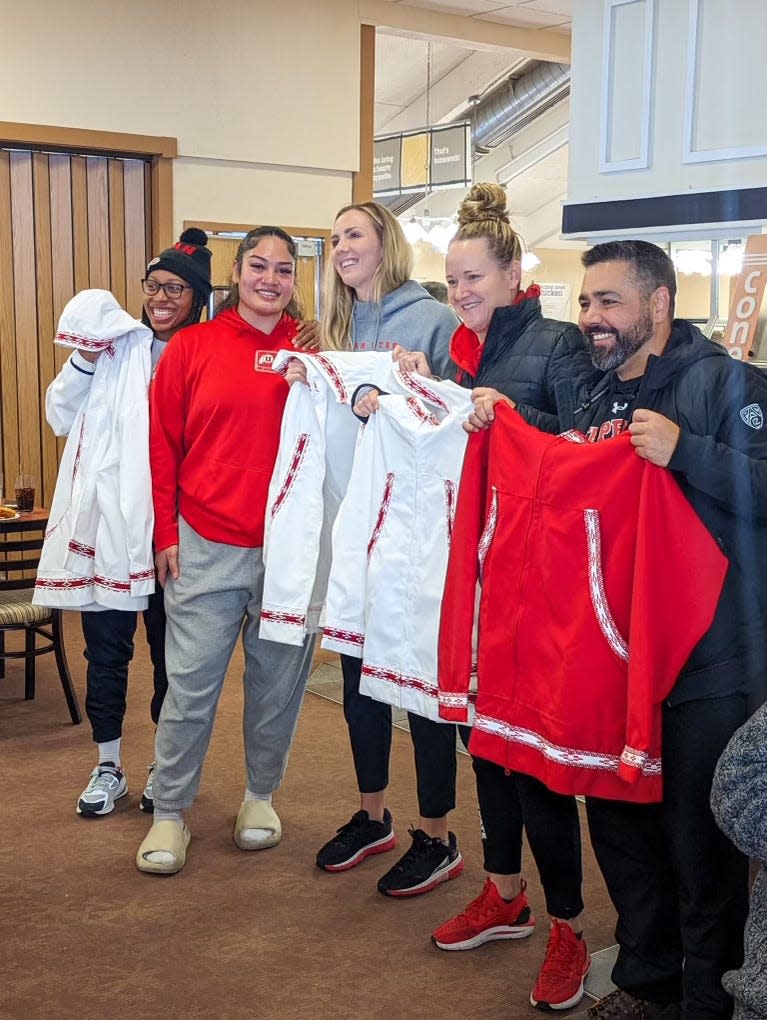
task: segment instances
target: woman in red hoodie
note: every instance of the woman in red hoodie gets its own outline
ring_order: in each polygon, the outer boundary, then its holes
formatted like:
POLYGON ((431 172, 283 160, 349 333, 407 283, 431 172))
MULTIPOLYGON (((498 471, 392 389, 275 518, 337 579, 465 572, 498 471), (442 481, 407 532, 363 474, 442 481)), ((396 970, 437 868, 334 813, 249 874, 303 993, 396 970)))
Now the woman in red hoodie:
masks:
POLYGON ((234 830, 234 841, 244 851, 274 846, 281 839, 281 823, 270 802, 283 777, 312 656, 314 637, 298 647, 259 640, 258 631, 263 580, 262 548, 267 491, 278 448, 281 418, 289 387, 270 367, 277 350, 292 349, 301 316, 295 295, 296 246, 291 237, 277 227, 259 227, 243 239, 233 267, 233 292, 214 320, 182 330, 170 341, 152 387, 150 450, 155 512, 155 542, 158 579, 164 586, 168 623, 166 653, 169 688, 157 729, 154 786, 154 823, 135 858, 140 871, 172 874, 183 867, 191 834, 181 815, 195 800, 224 677, 237 639, 242 630, 245 659, 244 688, 244 724, 247 783, 234 830))

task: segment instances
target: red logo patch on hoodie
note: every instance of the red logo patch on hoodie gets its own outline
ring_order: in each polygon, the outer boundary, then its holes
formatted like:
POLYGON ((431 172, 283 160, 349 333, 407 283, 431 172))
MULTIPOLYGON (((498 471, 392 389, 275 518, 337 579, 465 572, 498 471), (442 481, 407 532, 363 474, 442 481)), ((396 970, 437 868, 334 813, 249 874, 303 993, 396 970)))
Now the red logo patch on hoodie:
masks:
POLYGON ((272 351, 256 351, 254 368, 256 371, 271 372, 276 353, 272 351))

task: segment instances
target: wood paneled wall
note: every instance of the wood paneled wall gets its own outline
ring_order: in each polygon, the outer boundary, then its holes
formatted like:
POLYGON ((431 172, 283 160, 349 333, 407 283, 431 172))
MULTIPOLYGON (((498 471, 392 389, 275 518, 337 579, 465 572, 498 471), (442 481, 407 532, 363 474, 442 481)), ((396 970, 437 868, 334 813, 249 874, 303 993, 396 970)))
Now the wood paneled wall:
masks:
POLYGON ((144 160, 0 148, 0 444, 5 497, 11 494, 19 470, 35 475, 37 502, 49 506, 55 484, 60 447, 45 420, 44 403, 46 389, 70 352, 53 344, 56 326, 63 307, 76 292, 91 287, 110 289, 120 304, 139 319, 143 300, 140 285, 151 250, 151 188, 150 161, 144 160))

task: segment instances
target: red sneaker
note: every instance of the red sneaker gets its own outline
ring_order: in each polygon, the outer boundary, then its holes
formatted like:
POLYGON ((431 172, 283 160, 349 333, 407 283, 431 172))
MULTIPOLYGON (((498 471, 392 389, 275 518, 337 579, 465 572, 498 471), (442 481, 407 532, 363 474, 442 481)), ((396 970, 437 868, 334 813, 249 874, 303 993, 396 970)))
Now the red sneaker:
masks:
POLYGON ((462 950, 473 949, 491 940, 524 938, 534 933, 535 921, 525 894, 525 883, 522 881, 520 893, 510 903, 501 897, 493 881, 488 877, 480 894, 457 916, 445 922, 432 933, 432 941, 440 948, 446 950, 462 950))
POLYGON ((569 1008, 579 1002, 584 993, 584 980, 590 968, 591 960, 585 941, 577 936, 569 925, 564 922, 554 921, 550 931, 545 957, 530 998, 531 1004, 540 1008, 556 1010, 569 1008))

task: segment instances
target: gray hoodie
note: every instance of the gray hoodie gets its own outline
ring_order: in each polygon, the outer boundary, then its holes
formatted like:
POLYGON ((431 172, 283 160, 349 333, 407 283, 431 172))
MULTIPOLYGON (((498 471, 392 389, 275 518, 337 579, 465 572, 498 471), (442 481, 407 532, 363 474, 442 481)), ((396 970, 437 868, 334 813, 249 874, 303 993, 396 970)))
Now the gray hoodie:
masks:
POLYGON ((424 352, 434 375, 442 377, 448 374, 450 338, 460 323, 451 309, 436 300, 417 282, 410 280, 385 296, 380 303, 354 301, 351 335, 352 349, 357 350, 391 350, 398 344, 405 349, 424 352))
POLYGON ((711 806, 718 823, 738 848, 761 864, 751 892, 750 911, 745 930, 745 955, 742 968, 724 974, 723 985, 735 1000, 734 1020, 767 1020, 767 704, 734 734, 719 761, 714 778, 711 797, 711 806))

